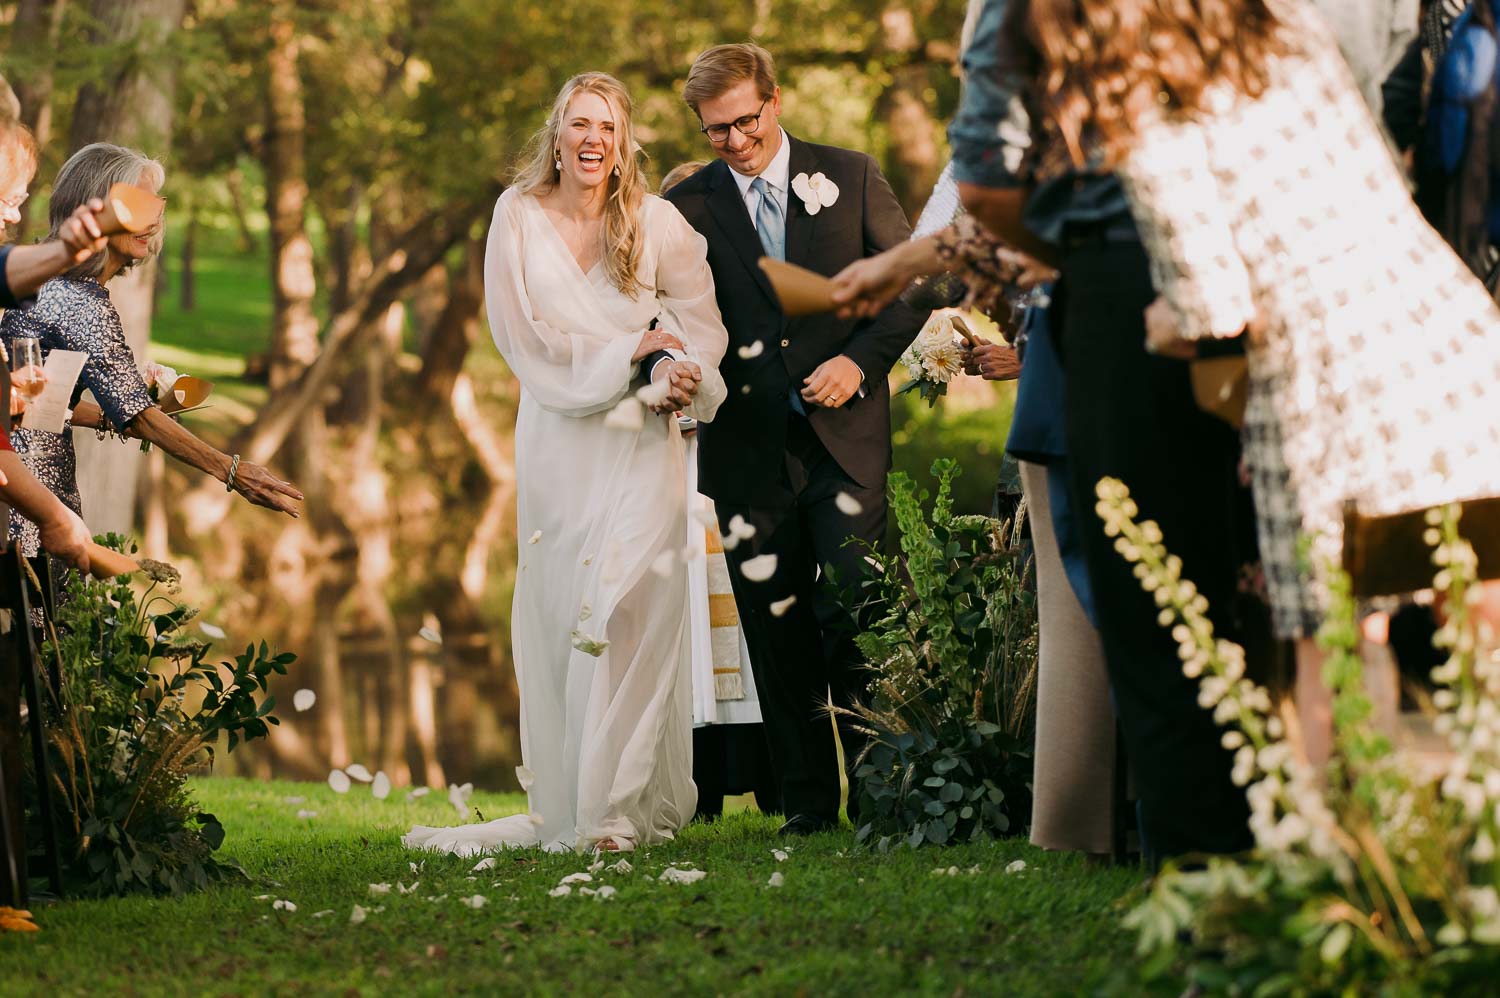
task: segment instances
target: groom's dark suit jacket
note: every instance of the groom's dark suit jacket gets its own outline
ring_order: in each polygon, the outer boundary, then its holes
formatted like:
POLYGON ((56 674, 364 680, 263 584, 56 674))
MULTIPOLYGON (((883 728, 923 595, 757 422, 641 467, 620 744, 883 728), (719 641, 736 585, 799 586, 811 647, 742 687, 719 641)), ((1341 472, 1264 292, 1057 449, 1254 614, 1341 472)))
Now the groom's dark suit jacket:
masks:
MULTIPOLYGON (((863 371, 865 394, 834 410, 807 405, 810 423, 827 450, 851 479, 863 486, 882 490, 891 461, 888 372, 919 330, 925 316, 898 302, 872 320, 841 320, 830 314, 789 319, 783 315, 771 286, 757 262, 765 253, 728 165, 718 160, 670 190, 665 196, 706 239, 718 303, 729 334, 729 347, 720 367, 729 394, 713 421, 700 426, 700 490, 719 502, 752 506, 778 506, 791 499, 781 487, 790 397, 822 362, 843 353, 863 371), (741 356, 758 342, 763 345, 758 356, 741 356)), ((790 177, 821 172, 839 187, 837 202, 811 216, 796 193, 787 191, 786 256, 788 261, 832 277, 855 260, 878 253, 909 239, 910 228, 903 211, 872 158, 862 153, 804 142, 790 136, 790 177)))

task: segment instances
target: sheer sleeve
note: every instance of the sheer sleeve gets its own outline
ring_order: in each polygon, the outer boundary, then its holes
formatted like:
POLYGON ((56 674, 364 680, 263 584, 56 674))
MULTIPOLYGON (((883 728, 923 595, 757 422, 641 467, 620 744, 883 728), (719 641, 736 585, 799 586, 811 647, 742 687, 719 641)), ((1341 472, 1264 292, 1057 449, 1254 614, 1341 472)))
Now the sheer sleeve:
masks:
POLYGON ((658 257, 655 278, 662 327, 683 341, 689 359, 700 367, 703 378, 693 402, 682 414, 704 422, 711 421, 728 392, 718 369, 728 345, 728 335, 717 304, 712 274, 707 261, 707 242, 669 202, 652 198, 652 224, 662 226, 662 246, 658 257))
POLYGON ((613 322, 573 286, 561 260, 549 261, 540 255, 559 252, 544 246, 530 248, 538 257, 530 271, 540 279, 537 287, 528 287, 526 222, 520 194, 511 189, 498 199, 487 241, 484 270, 487 313, 493 341, 523 387, 542 407, 562 414, 582 417, 609 409, 625 398, 636 371, 632 358, 640 337, 613 328, 613 322), (531 294, 545 294, 571 308, 569 328, 558 328, 537 318, 531 294), (553 262, 555 282, 542 277, 553 262))
POLYGON ((1144 125, 1130 155, 1118 170, 1143 242, 1151 260, 1153 282, 1175 316, 1181 336, 1192 339, 1233 337, 1241 332, 1254 316, 1249 274, 1235 244, 1222 193, 1211 166, 1206 126, 1197 122, 1167 122, 1158 120, 1144 125))

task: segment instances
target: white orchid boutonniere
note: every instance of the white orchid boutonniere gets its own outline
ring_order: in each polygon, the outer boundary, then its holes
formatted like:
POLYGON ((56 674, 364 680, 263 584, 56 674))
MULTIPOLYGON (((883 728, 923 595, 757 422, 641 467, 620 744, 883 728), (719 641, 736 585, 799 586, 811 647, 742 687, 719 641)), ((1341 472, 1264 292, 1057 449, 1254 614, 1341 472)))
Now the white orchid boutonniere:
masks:
POLYGON ((791 183, 792 190, 803 202, 808 215, 816 215, 822 208, 834 206, 838 198, 840 188, 820 171, 809 176, 805 171, 794 177, 791 183))

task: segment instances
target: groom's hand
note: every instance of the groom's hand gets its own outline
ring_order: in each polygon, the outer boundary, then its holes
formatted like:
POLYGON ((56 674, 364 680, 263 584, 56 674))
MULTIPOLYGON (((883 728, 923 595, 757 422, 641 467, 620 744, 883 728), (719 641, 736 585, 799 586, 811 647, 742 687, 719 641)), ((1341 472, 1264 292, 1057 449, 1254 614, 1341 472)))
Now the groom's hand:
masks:
POLYGON ((863 380, 861 369, 848 357, 841 354, 826 361, 804 380, 805 387, 800 394, 805 403, 826 408, 839 408, 848 403, 858 392, 863 380))
POLYGON ((686 361, 674 361, 658 365, 654 380, 659 382, 664 380, 668 387, 666 398, 654 410, 659 413, 679 412, 692 402, 702 378, 701 370, 697 364, 686 361))

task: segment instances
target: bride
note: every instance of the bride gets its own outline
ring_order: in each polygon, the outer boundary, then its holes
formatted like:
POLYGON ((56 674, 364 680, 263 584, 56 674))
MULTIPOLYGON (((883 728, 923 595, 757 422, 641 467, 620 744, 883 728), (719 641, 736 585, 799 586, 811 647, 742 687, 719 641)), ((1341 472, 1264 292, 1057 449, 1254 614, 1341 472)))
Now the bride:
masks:
POLYGON ((697 793, 691 777, 692 709, 687 567, 684 561, 684 444, 671 409, 709 421, 726 395, 717 367, 727 345, 702 238, 669 203, 647 194, 631 129, 631 99, 617 79, 587 72, 567 81, 514 184, 498 199, 488 237, 485 272, 488 318, 495 342, 522 387, 515 431, 519 554, 512 615, 513 654, 520 695, 522 765, 516 772, 529 799, 529 814, 446 828, 415 827, 403 840, 404 845, 467 855, 507 847, 621 851, 670 837, 693 816, 697 793), (668 351, 649 387, 638 363, 657 351, 668 351))

